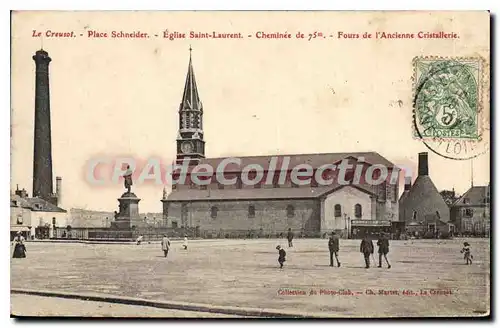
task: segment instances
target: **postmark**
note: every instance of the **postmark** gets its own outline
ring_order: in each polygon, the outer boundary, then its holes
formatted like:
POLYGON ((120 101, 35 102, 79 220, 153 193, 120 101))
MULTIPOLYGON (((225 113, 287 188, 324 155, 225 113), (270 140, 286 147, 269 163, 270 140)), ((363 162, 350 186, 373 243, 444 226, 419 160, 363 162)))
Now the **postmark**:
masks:
POLYGON ((413 78, 413 136, 422 141, 431 151, 446 158, 458 160, 465 160, 473 158, 485 153, 489 150, 489 70, 485 60, 480 57, 414 57, 413 64, 414 73, 413 78))

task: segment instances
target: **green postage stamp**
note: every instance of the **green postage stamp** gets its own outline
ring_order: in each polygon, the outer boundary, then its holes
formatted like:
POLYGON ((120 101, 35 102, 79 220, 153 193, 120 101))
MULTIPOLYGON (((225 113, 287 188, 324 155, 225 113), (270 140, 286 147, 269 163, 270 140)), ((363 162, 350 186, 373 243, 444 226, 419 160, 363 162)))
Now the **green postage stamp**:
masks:
POLYGON ((414 111, 414 137, 422 139, 449 139, 476 140, 480 139, 482 130, 481 114, 483 110, 483 77, 485 73, 485 66, 483 58, 465 57, 450 58, 440 57, 418 57, 413 60, 414 75, 413 79, 414 87, 414 97, 413 101, 414 111))

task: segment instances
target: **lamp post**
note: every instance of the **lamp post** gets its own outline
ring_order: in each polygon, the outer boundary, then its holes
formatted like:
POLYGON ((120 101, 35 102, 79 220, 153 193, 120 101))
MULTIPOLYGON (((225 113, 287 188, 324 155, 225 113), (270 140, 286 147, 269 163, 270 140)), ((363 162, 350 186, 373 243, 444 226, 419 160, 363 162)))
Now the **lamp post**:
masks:
POLYGON ((344 215, 345 227, 346 238, 348 239, 348 234, 347 219, 347 215, 346 213, 342 214, 344 215))

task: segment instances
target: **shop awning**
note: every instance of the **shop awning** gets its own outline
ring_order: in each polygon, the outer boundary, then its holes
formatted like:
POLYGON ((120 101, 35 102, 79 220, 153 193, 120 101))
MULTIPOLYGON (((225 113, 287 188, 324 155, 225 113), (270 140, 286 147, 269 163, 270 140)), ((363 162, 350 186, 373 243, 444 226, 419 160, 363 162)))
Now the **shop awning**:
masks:
POLYGON ((11 226, 11 232, 28 232, 31 230, 28 227, 24 226, 11 226))
POLYGON ((389 227, 391 226, 391 222, 390 221, 376 220, 352 220, 351 222, 351 226, 356 227, 389 227))

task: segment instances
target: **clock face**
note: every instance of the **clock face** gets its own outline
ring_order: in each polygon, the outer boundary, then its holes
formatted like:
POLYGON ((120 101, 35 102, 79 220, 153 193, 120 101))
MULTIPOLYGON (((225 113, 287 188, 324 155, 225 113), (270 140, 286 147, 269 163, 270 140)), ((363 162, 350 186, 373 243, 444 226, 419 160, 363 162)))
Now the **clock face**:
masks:
POLYGON ((191 153, 193 149, 193 147, 192 143, 188 142, 185 142, 181 144, 181 151, 186 154, 189 153, 191 153))

